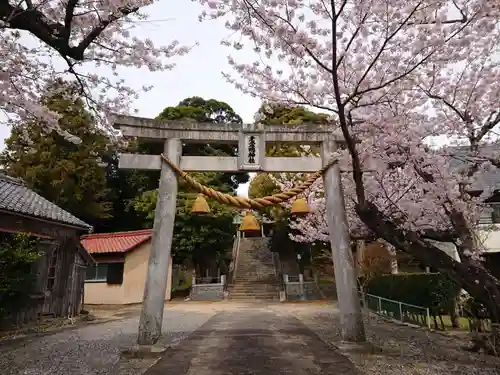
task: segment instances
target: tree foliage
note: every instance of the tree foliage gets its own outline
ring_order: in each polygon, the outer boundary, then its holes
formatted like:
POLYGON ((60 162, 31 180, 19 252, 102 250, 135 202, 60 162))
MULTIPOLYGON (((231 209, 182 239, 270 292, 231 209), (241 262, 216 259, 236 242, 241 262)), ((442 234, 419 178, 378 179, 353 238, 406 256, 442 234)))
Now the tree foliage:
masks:
POLYGON ((206 100, 200 97, 195 96, 184 99, 175 107, 167 107, 160 113, 159 118, 173 120, 181 120, 190 119, 202 123, 242 123, 241 117, 226 103, 212 99, 206 100))
MULTIPOLYGON (((302 106, 294 106, 271 103, 263 103, 256 114, 256 121, 267 126, 274 126, 312 124, 323 125, 328 123, 328 115, 311 111, 302 106)), ((258 173, 250 182, 248 195, 252 198, 275 194, 283 190, 274 180, 281 175, 279 174, 258 173)), ((266 156, 273 157, 281 156, 292 157, 316 155, 318 151, 315 147, 299 145, 274 143, 267 145, 266 156)), ((266 209, 266 213, 276 219, 280 216, 279 212, 282 211, 278 208, 266 209)), ((283 174, 284 179, 291 174, 283 174)))
POLYGON ((74 99, 72 92, 73 88, 62 82, 56 82, 43 99, 43 105, 60 115, 59 126, 62 131, 78 136, 82 142, 78 145, 68 141, 59 132, 47 131, 36 121, 13 123, 11 135, 5 142, 6 146, 0 157, 7 174, 23 179, 31 189, 83 220, 91 224, 111 217, 112 204, 107 200, 108 192, 106 170, 99 165, 111 151, 108 135, 96 126, 94 118, 85 108, 82 99, 74 99))
POLYGON ((35 250, 35 240, 27 235, 23 234, 16 234, 14 235, 2 233, 0 241, 0 320, 10 314, 15 312, 29 301, 29 294, 33 291, 35 279, 32 269, 33 264, 40 258, 40 254, 35 250))
MULTIPOLYGON (((186 262, 193 263, 197 268, 199 273, 200 269, 215 269, 219 266, 223 266, 232 244, 235 229, 233 223, 235 212, 232 208, 215 202, 210 202, 212 214, 202 217, 191 214, 191 207, 197 195, 191 191, 184 181, 180 181, 177 203, 177 207, 172 248, 175 262, 180 263, 186 262)), ((228 104, 212 99, 208 100, 198 97, 190 97, 180 102, 178 106, 165 108, 157 118, 165 120, 192 121, 203 123, 242 123, 241 119, 228 104)), ((217 190, 232 194, 240 183, 248 181, 248 173, 228 173, 210 172, 208 173, 189 173, 200 182, 217 190)), ((237 151, 234 146, 223 144, 211 144, 189 143, 183 145, 183 154, 195 156, 237 156, 237 151)), ((146 214, 149 221, 146 225, 152 225, 157 199, 157 189, 146 192, 136 199, 134 206, 135 210, 146 214)), ((150 145, 144 144, 142 149, 147 149, 150 145)))
POLYGON ((110 232, 136 229, 142 226, 144 215, 135 211, 131 202, 141 193, 157 186, 157 179, 152 178, 150 173, 139 171, 119 170, 118 165, 118 152, 135 152, 138 148, 136 142, 130 142, 126 145, 116 142, 108 133, 97 126, 94 117, 85 109, 82 99, 75 99, 71 92, 76 86, 58 80, 50 87, 44 100, 44 106, 60 114, 59 125, 60 131, 47 131, 37 122, 21 122, 13 124, 10 137, 5 141, 6 146, 0 157, 1 163, 6 174, 23 179, 28 186, 48 200, 60 206, 93 226, 96 232, 110 232), (79 145, 68 141, 60 132, 66 132, 79 138, 79 145))
MULTIPOLYGON (((2 64, 0 71, 0 107, 6 114, 20 116, 24 120, 43 119, 38 124, 46 128, 59 130, 58 115, 48 109, 40 99, 45 93, 45 86, 56 78, 70 79, 78 85, 78 96, 97 114, 126 111, 139 92, 150 88, 139 90, 127 85, 117 71, 121 68, 146 68, 151 71, 169 71, 174 65, 171 58, 177 55, 184 55, 189 49, 174 41, 162 46, 157 46, 150 40, 133 31, 145 23, 136 23, 149 18, 141 10, 153 1, 120 1, 112 2, 71 0, 66 2, 54 0, 31 0, 15 1, 5 0, 0 7, 0 53, 2 64)), ((106 116, 99 116, 103 125, 107 125, 106 116)))
MULTIPOLYGON (((232 245, 234 233, 233 219, 236 213, 233 208, 214 201, 209 201, 211 213, 205 216, 191 214, 191 208, 197 194, 189 190, 185 183, 181 181, 179 186, 172 247, 172 255, 175 263, 180 264, 188 262, 199 269, 207 269, 219 265, 227 260, 228 252, 232 245)), ((135 209, 140 212, 147 213, 146 227, 152 227, 154 219, 158 190, 155 189, 144 193, 135 200, 135 209)), ((225 191, 220 185, 216 173, 193 173, 192 176, 205 185, 225 191)))
POLYGON ((143 227, 146 220, 146 215, 142 212, 134 210, 134 200, 143 193, 155 188, 158 184, 158 174, 150 171, 141 171, 118 169, 119 152, 130 153, 139 152, 139 147, 135 141, 130 142, 125 145, 119 144, 110 140, 109 151, 103 159, 106 176, 106 181, 107 193, 106 198, 112 205, 112 210, 109 218, 95 222, 94 229, 97 232, 115 232, 120 231, 135 230, 143 227))
MULTIPOLYGON (((157 119, 193 121, 201 123, 217 123, 221 124, 230 123, 242 124, 242 118, 226 103, 212 99, 206 100, 197 96, 183 99, 177 106, 171 107, 166 107, 159 115, 157 119)), ((183 155, 196 156, 237 156, 237 148, 235 145, 219 144, 187 143, 183 145, 183 155)), ((234 191, 242 183, 246 183, 249 178, 248 173, 236 172, 238 173, 219 173, 220 184, 229 185, 234 191)))

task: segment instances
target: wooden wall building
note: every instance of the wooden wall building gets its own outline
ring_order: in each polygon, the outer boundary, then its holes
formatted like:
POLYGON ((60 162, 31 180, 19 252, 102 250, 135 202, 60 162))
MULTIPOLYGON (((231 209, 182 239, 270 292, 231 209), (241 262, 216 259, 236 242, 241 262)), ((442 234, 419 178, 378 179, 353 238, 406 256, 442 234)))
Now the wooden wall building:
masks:
POLYGON ((81 311, 86 267, 94 263, 93 259, 82 246, 79 239, 80 235, 89 232, 92 227, 61 208, 45 199, 31 190, 20 180, 0 174, 0 236, 6 237, 6 233, 28 233, 36 239, 36 247, 43 254, 32 267, 32 271, 36 278, 36 285, 28 304, 10 316, 8 320, 0 323, 15 324, 25 323, 44 315, 63 317, 76 315, 81 311))

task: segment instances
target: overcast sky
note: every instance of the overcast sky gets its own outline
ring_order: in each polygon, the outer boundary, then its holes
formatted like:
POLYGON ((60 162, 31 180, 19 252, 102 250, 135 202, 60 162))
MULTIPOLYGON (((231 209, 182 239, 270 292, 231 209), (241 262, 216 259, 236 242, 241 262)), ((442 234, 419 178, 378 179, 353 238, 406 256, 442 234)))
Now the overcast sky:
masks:
MULTIPOLYGON (((195 96, 215 99, 226 102, 242 117, 245 122, 251 122, 256 111, 260 104, 259 100, 243 94, 226 81, 221 75, 221 71, 230 71, 227 59, 229 49, 220 45, 221 39, 229 34, 221 21, 199 22, 198 16, 202 8, 197 2, 183 1, 162 1, 145 9, 151 15, 150 21, 139 23, 137 33, 142 36, 151 38, 158 45, 166 44, 175 39, 186 45, 193 45, 199 43, 188 55, 176 59, 177 65, 171 72, 153 73, 141 70, 128 70, 123 72, 122 76, 128 84, 138 87, 149 84, 154 85, 154 89, 143 95, 136 102, 136 107, 139 111, 138 115, 146 117, 155 117, 167 106, 173 106, 186 97, 195 96)), ((0 125, 0 145, 3 150, 5 138, 9 135, 10 129, 4 125, 0 125)), ((248 186, 240 186, 240 192, 245 194, 248 186)))

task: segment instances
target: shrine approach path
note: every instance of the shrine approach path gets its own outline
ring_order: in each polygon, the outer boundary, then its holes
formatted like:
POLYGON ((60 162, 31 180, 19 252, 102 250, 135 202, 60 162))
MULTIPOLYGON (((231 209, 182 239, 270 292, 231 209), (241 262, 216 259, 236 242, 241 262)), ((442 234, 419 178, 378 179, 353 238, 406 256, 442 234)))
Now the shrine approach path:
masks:
POLYGON ((356 372, 352 363, 334 348, 323 341, 292 314, 284 309, 248 305, 237 310, 229 311, 219 311, 178 345, 168 349, 165 355, 147 371, 146 375, 174 374, 179 375, 268 375, 291 374, 297 375, 316 374, 354 375, 356 372))

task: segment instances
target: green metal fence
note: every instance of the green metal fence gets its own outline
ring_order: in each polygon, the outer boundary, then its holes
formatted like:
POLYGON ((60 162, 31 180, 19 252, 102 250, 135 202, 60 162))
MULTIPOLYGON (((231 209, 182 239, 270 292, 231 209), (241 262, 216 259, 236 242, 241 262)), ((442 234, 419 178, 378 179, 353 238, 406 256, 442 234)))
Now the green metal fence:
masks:
POLYGON ((364 307, 378 314, 401 322, 408 323, 430 328, 431 326, 430 312, 428 308, 412 305, 370 294, 364 293, 366 294, 361 294, 361 302, 364 307))

